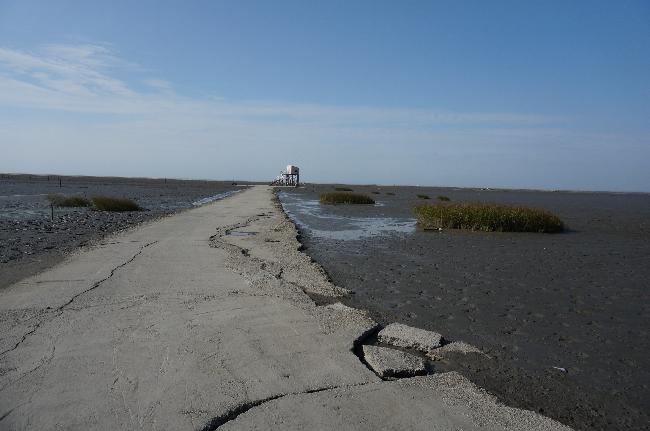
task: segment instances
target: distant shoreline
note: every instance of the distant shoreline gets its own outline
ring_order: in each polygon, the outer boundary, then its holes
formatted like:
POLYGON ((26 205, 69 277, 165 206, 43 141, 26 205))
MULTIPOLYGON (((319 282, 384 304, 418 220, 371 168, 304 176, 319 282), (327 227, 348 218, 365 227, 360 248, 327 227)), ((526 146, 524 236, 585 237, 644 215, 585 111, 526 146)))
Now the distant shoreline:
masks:
MULTIPOLYGON (((376 184, 344 182, 302 182, 302 186, 316 185, 321 186, 333 186, 382 187, 419 188, 451 190, 493 191, 504 192, 531 192, 564 193, 631 194, 649 195, 650 191, 593 190, 569 189, 503 187, 462 186, 442 185, 434 185, 420 184, 416 185, 406 184, 388 184, 380 183, 376 184)), ((0 180, 5 179, 4 177, 38 177, 42 178, 53 177, 59 178, 100 179, 131 180, 136 180, 153 181, 162 180, 184 182, 218 182, 244 184, 252 185, 259 184, 268 184, 271 180, 214 179, 194 178, 156 177, 137 177, 114 176, 109 175, 103 176, 99 176, 80 174, 48 174, 12 173, 6 172, 0 174, 0 180)))

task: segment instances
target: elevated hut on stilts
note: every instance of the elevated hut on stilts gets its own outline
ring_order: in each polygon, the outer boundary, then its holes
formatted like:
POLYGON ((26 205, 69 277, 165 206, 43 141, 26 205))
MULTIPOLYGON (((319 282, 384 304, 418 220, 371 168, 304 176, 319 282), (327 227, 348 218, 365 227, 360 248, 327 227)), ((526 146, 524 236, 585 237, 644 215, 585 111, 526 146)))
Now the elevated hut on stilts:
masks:
POLYGON ((271 183, 271 185, 284 186, 289 186, 298 187, 300 178, 299 173, 299 168, 294 165, 287 165, 286 170, 281 172, 271 183))

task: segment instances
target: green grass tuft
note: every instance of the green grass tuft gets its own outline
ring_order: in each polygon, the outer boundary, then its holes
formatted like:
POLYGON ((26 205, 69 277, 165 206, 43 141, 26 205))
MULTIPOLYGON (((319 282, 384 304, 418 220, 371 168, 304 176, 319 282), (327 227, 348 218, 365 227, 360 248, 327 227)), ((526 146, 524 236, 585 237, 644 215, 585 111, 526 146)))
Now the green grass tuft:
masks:
POLYGON ((92 205, 91 201, 81 196, 67 196, 59 194, 49 194, 47 197, 51 204, 58 207, 88 207, 92 205))
POLYGON ((104 211, 113 211, 117 212, 132 211, 137 211, 141 210, 140 206, 132 200, 127 198, 119 198, 104 196, 96 196, 92 198, 92 200, 94 205, 97 210, 104 211))
POLYGON ((336 191, 347 192, 352 192, 353 190, 353 189, 345 187, 336 187, 334 188, 336 191))
POLYGON ((543 209, 484 203, 445 203, 441 202, 434 204, 425 204, 414 206, 418 226, 426 230, 443 228, 456 229, 465 229, 483 231, 524 232, 557 233, 564 231, 564 224, 557 216, 543 209))
POLYGON ((373 199, 365 195, 361 194, 342 192, 328 192, 320 195, 320 202, 324 204, 374 204, 375 202, 373 199))
POLYGON ((437 198, 439 201, 450 201, 450 198, 446 196, 442 195, 437 196, 437 198))
POLYGON ((374 194, 378 194, 377 195, 381 193, 378 191, 373 191, 370 193, 374 194))
POLYGON ((431 198, 427 195, 423 194, 418 194, 417 197, 421 199, 429 199, 431 198))
POLYGON ((393 196, 396 194, 393 192, 386 192, 386 195, 393 196))

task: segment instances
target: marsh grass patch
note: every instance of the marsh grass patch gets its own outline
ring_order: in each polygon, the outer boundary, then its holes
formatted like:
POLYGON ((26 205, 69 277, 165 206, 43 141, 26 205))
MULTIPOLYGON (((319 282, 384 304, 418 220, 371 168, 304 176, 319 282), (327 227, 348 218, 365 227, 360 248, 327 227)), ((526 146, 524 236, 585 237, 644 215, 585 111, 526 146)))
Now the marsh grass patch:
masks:
POLYGON ((423 199, 427 200, 431 198, 428 195, 424 194, 417 194, 417 196, 419 199, 423 199))
POLYGON ((439 201, 447 202, 451 200, 450 199, 448 196, 441 195, 437 196, 437 198, 439 201))
POLYGON ((374 200, 368 196, 362 194, 345 192, 329 192, 320 194, 320 203, 325 204, 375 204, 374 200))
POLYGON ((345 187, 336 187, 334 188, 336 191, 345 192, 352 192, 353 190, 353 189, 345 187))
POLYGON ((67 196, 60 194, 49 194, 47 197, 48 201, 53 205, 59 207, 88 207, 92 205, 91 201, 81 196, 67 196))
POLYGON ((130 199, 126 198, 121 198, 105 196, 94 196, 92 199, 94 206, 97 210, 104 211, 124 212, 127 211, 138 211, 142 209, 136 202, 130 199))
POLYGON ((415 206, 414 210, 418 227, 427 230, 431 230, 444 228, 449 229, 465 229, 479 231, 559 233, 564 230, 564 224, 557 216, 544 209, 486 203, 455 203, 439 202, 435 204, 423 204, 415 206))

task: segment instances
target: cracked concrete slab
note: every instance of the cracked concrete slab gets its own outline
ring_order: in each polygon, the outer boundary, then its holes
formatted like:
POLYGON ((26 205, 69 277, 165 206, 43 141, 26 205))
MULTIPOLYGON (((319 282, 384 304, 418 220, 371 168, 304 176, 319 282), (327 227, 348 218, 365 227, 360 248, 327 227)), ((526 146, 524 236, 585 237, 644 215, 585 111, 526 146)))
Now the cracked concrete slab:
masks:
POLYGON ((364 358, 367 364, 382 378, 398 377, 409 377, 426 372, 425 364, 423 359, 403 351, 384 347, 369 345, 362 346, 364 358))
MULTIPOLYGON (((309 294, 337 298, 347 293, 332 284, 321 268, 300 252, 296 229, 278 207, 269 188, 261 185, 217 202, 113 235, 109 240, 80 251, 56 267, 0 291, 0 429, 23 430, 75 429, 210 430, 223 426, 246 428, 245 416, 259 415, 275 402, 282 406, 290 400, 299 407, 294 417, 280 409, 277 416, 288 429, 298 429, 301 424, 316 421, 315 429, 328 429, 330 424, 346 420, 349 426, 376 421, 370 415, 380 405, 400 412, 387 423, 404 420, 408 429, 408 415, 416 414, 429 402, 444 416, 459 421, 465 411, 444 407, 436 397, 437 386, 405 382, 383 382, 356 357, 352 350, 376 325, 363 311, 315 305, 309 294), (320 396, 341 413, 318 419, 325 411, 309 404, 320 396), (351 399, 349 407, 332 404, 332 399, 351 399), (257 233, 253 235, 227 235, 234 230, 257 233)), ((484 396, 477 392, 471 402, 482 402, 484 396)), ((438 419, 424 415, 435 427, 438 419)))
POLYGON ((271 429, 294 430, 314 429, 323 430, 346 430, 369 431, 402 429, 436 431, 459 430, 494 430, 527 431, 570 430, 554 421, 529 411, 507 407, 457 373, 453 372, 441 374, 340 388, 309 394, 290 395, 259 404, 225 422, 219 430, 264 430, 271 429))

